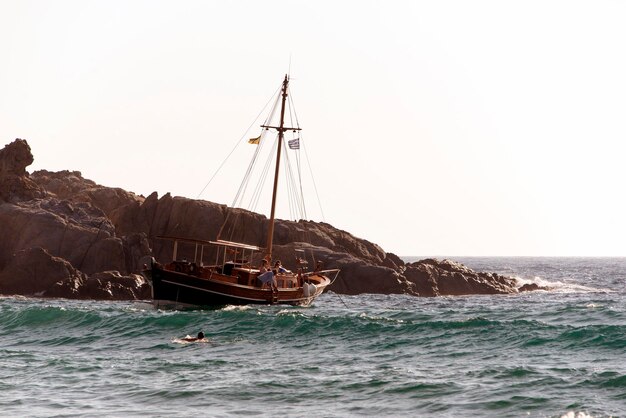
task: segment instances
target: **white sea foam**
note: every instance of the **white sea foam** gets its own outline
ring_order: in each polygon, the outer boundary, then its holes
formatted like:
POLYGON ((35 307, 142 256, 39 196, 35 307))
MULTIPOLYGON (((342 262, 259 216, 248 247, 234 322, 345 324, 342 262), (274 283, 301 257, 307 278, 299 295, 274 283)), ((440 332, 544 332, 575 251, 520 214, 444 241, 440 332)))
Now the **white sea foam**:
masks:
POLYGON ((388 317, 373 315, 369 315, 365 313, 362 313, 357 316, 361 318, 367 319, 373 321, 379 321, 397 323, 404 323, 404 321, 400 319, 388 318, 388 317))
POLYGON ((576 412, 570 411, 560 417, 561 418, 594 418, 593 416, 588 414, 585 412, 576 412))
POLYGON ((228 305, 221 309, 224 311, 244 311, 248 310, 253 309, 253 306, 251 305, 228 305))
POLYGON ((614 291, 606 288, 596 288, 559 280, 553 281, 545 279, 539 276, 535 276, 532 278, 523 278, 515 275, 518 287, 525 285, 535 284, 552 292, 563 293, 609 293, 614 291))

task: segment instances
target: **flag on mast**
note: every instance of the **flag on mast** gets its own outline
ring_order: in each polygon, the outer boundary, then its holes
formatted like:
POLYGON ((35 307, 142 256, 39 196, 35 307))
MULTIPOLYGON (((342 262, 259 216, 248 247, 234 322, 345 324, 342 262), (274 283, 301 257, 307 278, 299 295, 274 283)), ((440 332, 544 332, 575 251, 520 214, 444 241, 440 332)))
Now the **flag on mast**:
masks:
POLYGON ((248 141, 248 143, 253 144, 258 144, 260 143, 261 135, 257 136, 259 137, 254 138, 250 138, 248 141))
POLYGON ((288 141, 288 145, 290 149, 299 149, 300 147, 299 142, 299 138, 296 138, 288 141))

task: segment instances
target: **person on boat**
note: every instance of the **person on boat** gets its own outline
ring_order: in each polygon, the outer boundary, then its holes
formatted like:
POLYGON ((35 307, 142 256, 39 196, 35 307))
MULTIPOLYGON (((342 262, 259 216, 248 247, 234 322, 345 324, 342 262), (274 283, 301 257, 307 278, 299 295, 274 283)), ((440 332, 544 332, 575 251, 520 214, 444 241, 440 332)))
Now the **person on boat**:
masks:
POLYGON ((282 273, 290 273, 290 271, 284 268, 282 265, 280 260, 278 260, 275 262, 274 269, 275 274, 282 273))
POLYGON ((259 274, 257 278, 260 280, 263 285, 268 284, 273 289, 277 289, 277 284, 276 280, 274 276, 274 272, 270 269, 270 265, 268 259, 263 259, 259 270, 259 274))
POLYGON ((197 337, 192 337, 188 336, 184 338, 182 338, 183 341, 190 342, 201 342, 205 341, 205 336, 203 332, 201 330, 197 335, 197 337))

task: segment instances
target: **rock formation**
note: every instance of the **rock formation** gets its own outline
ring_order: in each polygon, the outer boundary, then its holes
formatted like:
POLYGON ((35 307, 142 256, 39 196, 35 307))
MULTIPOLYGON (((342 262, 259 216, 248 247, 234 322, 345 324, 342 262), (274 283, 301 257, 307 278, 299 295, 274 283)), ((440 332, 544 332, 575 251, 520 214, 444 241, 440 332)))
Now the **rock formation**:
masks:
MULTIPOLYGON (((150 296, 149 285, 138 274, 146 260, 153 256, 159 261, 167 263, 172 254, 171 241, 163 240, 158 236, 176 236, 207 240, 215 239, 219 231, 230 240, 253 243, 265 242, 267 220, 264 216, 240 209, 230 209, 212 202, 165 195, 160 198, 154 193, 146 198, 117 188, 104 187, 84 178, 78 171, 53 172, 42 170, 29 175, 25 168, 34 161, 26 140, 17 139, 0 151, 0 230, 3 236, 0 242, 0 293, 76 298, 115 299, 144 299, 150 296), (229 235, 235 224, 244 233, 238 235, 229 235)), ((339 268, 342 272, 329 289, 344 294, 379 293, 424 296, 512 293, 518 291, 515 279, 489 273, 478 273, 454 261, 429 259, 407 264, 394 254, 386 252, 377 245, 335 228, 328 224, 308 221, 278 221, 275 228, 274 255, 288 266, 294 258, 296 249, 303 249, 310 263, 323 262, 325 268, 339 268)), ((193 258, 195 249, 180 246, 179 256, 193 258)), ((209 252, 203 259, 211 260, 209 252)))
POLYGON ((15 203, 21 201, 44 197, 45 193, 37 184, 28 177, 25 168, 34 161, 30 147, 26 141, 18 138, 13 142, 4 147, 0 152, 0 202, 6 202, 15 203))
MULTIPOLYGON (((144 255, 149 254, 149 246, 146 237, 136 234, 120 236, 102 208, 109 209, 118 202, 105 199, 107 193, 115 195, 116 189, 105 188, 82 178, 79 173, 64 172, 52 174, 47 179, 44 171, 38 176, 30 176, 25 169, 34 161, 26 140, 17 139, 0 151, 0 230, 2 234, 0 241, 0 294, 38 295, 51 297, 125 299, 148 296, 147 286, 142 276, 131 276, 132 272, 138 270, 137 261, 144 255), (114 271, 117 280, 101 280, 93 275, 104 271, 114 271), (77 187, 76 182, 91 186, 92 191, 85 187, 77 187), (84 190, 84 195, 76 194, 77 189, 84 190), (122 280, 116 276, 124 276, 129 280, 122 280)), ((120 196, 130 199, 133 195, 123 192, 120 196)))

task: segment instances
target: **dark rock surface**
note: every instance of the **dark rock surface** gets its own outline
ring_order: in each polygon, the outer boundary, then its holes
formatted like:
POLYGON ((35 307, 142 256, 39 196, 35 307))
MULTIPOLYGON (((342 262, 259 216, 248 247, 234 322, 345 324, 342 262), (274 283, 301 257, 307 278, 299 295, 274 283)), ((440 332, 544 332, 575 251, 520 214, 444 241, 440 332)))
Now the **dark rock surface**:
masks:
MULTIPOLYGON (((146 198, 117 188, 105 187, 83 178, 79 171, 53 172, 42 170, 29 175, 25 168, 34 161, 28 143, 19 139, 0 150, 0 289, 0 293, 57 297, 105 299, 144 299, 150 296, 149 286, 139 274, 144 263, 153 255, 159 262, 168 262, 172 255, 172 243, 158 236, 175 236, 214 241, 220 231, 222 239, 260 244, 266 241, 267 217, 240 209, 227 209, 224 205, 165 194, 160 199, 155 192, 146 198)), ((424 296, 514 293, 520 290, 534 290, 530 286, 518 290, 515 279, 491 273, 478 273, 454 261, 428 259, 406 264, 397 256, 386 252, 377 245, 326 224, 309 221, 280 221, 276 223, 274 242, 274 259, 281 259, 286 266, 293 265, 296 255, 306 258, 311 267, 320 261, 327 269, 341 269, 341 273, 329 289, 344 294, 376 293, 424 296)), ((194 259, 194 247, 180 245, 179 256, 194 259)), ((213 254, 206 253, 203 259, 208 262, 213 254)))
POLYGON ((30 147, 26 141, 18 138, 0 150, 0 202, 9 202, 13 203, 21 201, 44 197, 45 193, 34 181, 29 178, 26 171, 26 167, 34 162, 30 147))

